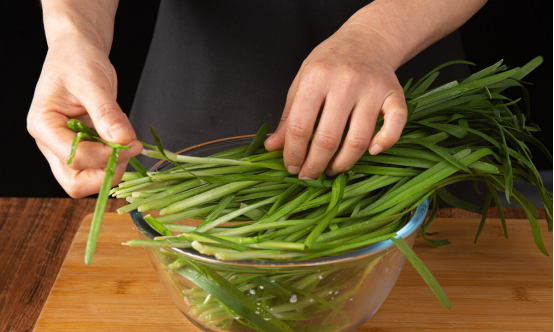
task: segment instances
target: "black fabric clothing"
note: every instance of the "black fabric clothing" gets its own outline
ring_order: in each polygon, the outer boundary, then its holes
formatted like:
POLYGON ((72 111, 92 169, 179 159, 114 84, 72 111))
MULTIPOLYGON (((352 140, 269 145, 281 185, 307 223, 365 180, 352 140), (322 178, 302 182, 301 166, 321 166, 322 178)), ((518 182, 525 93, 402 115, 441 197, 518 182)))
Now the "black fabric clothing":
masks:
MULTIPOLYGON (((207 141, 227 137, 254 133, 263 122, 271 122, 271 131, 276 129, 284 106, 288 89, 303 61, 315 47, 335 32, 355 12, 369 3, 369 1, 351 0, 300 1, 296 0, 228 0, 222 1, 162 0, 153 38, 130 116, 130 119, 140 140, 153 143, 149 129, 151 123, 160 134, 167 149, 176 150, 207 141)), ((419 78, 442 62, 465 58, 460 36, 458 30, 421 53, 396 72, 402 86, 410 77, 419 78)), ((436 83, 445 83, 471 74, 466 66, 458 65, 442 71, 436 83)), ((148 167, 153 161, 143 159, 148 167)))

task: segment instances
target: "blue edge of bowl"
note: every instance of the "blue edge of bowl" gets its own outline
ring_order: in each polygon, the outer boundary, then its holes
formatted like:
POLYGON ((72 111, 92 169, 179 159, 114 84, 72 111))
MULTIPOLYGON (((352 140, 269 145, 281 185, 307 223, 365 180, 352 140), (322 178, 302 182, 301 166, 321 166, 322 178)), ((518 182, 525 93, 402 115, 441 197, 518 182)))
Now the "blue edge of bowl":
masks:
MULTIPOLYGON (((352 252, 334 256, 318 258, 310 260, 281 262, 275 261, 241 261, 244 262, 249 262, 254 265, 267 265, 271 264, 272 266, 282 264, 291 265, 302 264, 300 265, 325 263, 326 264, 342 260, 346 258, 364 257, 389 248, 395 244, 390 240, 385 240, 352 252)), ((418 205, 414 214, 408 223, 401 229, 397 233, 397 237, 405 238, 414 232, 416 233, 425 219, 429 205, 429 200, 428 198, 418 205)), ((130 212, 132 220, 145 236, 151 239, 162 235, 152 228, 144 219, 142 214, 137 209, 130 212)), ((194 256, 202 256, 207 260, 216 261, 213 257, 211 259, 194 251, 194 256)), ((173 249, 181 253, 186 252, 191 253, 191 251, 179 249, 173 249)), ((233 262, 217 261, 224 264, 233 262)))

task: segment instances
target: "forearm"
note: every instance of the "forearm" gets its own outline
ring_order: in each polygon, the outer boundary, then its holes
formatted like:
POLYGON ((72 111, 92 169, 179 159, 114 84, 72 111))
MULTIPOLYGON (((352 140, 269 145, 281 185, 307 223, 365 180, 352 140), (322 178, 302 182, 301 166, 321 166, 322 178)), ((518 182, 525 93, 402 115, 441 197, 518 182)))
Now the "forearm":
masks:
POLYGON ((343 28, 365 29, 367 33, 379 39, 383 49, 390 59, 390 64, 395 70, 410 59, 429 46, 461 26, 485 4, 487 0, 377 0, 357 12, 346 22, 343 28))
POLYGON ((57 44, 74 38, 85 41, 93 46, 103 50, 107 55, 110 51, 113 38, 114 22, 118 4, 118 0, 43 0, 42 2, 44 23, 46 36, 49 48, 51 48, 57 44))

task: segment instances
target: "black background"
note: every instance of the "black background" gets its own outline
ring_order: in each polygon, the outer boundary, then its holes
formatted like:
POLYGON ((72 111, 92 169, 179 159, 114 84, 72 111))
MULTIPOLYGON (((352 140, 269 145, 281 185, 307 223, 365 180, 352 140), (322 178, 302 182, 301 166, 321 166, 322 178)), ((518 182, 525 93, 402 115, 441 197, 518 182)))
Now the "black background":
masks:
MULTIPOLYGON (((1 87, 0 109, 2 113, 0 128, 2 147, 2 183, 0 187, 0 196, 47 197, 68 197, 52 175, 49 166, 26 129, 26 117, 47 50, 42 23, 41 7, 39 1, 11 1, 3 0, 0 9, 0 33, 1 38, 0 59, 1 87)), ((511 66, 521 66, 537 55, 542 55, 545 59, 544 65, 524 79, 536 84, 529 88, 532 102, 533 116, 532 120, 541 126, 543 132, 537 135, 552 152, 552 99, 552 71, 552 1, 491 1, 461 29, 467 59, 476 63, 480 69, 502 59, 511 66)), ((119 86, 118 101, 125 113, 130 110, 153 32, 159 1, 145 0, 121 0, 117 15, 114 40, 110 58, 118 73, 119 86)), ((534 162, 539 169, 547 170, 553 168, 537 151, 534 162)))

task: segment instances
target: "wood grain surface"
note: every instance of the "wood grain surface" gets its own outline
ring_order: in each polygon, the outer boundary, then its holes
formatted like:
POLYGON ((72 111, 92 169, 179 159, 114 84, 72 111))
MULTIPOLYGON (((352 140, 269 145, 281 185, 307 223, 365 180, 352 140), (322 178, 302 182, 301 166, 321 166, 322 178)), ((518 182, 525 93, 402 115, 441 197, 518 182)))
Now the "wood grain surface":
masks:
MULTIPOLYGON (((31 331, 35 324, 57 276, 82 219, 89 213, 93 211, 96 199, 88 199, 13 198, 0 198, 0 331, 31 331)), ((123 204, 122 200, 109 200, 108 211, 113 211, 123 204)))
MULTIPOLYGON (((376 315, 358 330, 361 331, 552 331, 552 258, 543 256, 534 245, 528 221, 520 219, 508 220, 510 239, 505 240, 498 219, 489 219, 477 245, 472 243, 479 221, 475 218, 454 218, 452 211, 441 211, 441 215, 447 214, 451 217, 438 219, 432 228, 434 238, 449 238, 453 244, 440 248, 431 248, 418 238, 415 250, 439 281, 452 302, 453 308, 450 312, 443 308, 414 269, 407 264, 391 294, 376 315)), ((119 243, 138 237, 130 217, 106 214, 93 264, 87 267, 83 262, 85 245, 91 218, 87 216, 79 229, 53 289, 35 328, 36 332, 50 331, 200 331, 185 319, 172 303, 158 279, 143 249, 124 247, 119 243)), ((546 222, 540 220, 547 249, 552 247, 552 234, 546 232, 546 222)), ((508 213, 514 217, 520 212, 508 213)))

